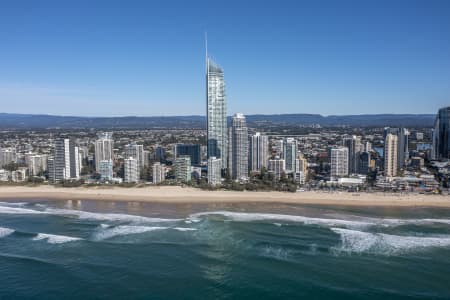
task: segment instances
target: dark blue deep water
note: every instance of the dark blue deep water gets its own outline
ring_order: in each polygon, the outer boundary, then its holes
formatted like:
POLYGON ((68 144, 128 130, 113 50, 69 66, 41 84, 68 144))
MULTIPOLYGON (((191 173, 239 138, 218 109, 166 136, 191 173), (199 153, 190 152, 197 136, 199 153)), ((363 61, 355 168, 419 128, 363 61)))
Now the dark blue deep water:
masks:
POLYGON ((0 202, 0 299, 450 299, 450 211, 443 209, 418 208, 404 209, 383 209, 241 204, 237 205, 162 205, 133 202, 57 201, 37 200, 11 203, 0 202))

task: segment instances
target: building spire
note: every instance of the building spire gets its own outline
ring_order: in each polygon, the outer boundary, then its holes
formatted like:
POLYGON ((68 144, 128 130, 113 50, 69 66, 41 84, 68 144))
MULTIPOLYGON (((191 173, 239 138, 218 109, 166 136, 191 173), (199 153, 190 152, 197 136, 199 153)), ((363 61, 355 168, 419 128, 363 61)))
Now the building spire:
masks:
POLYGON ((207 74, 208 72, 208 46, 207 37, 207 33, 205 30, 205 55, 206 69, 207 74))

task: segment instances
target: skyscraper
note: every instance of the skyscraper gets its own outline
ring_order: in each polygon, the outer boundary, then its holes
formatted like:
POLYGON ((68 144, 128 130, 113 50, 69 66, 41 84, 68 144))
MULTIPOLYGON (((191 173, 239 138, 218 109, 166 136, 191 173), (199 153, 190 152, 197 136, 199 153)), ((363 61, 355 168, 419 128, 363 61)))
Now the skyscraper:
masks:
POLYGON ((96 171, 99 172, 100 168, 100 161, 105 160, 109 160, 113 161, 113 146, 112 133, 110 132, 103 132, 105 133, 100 133, 98 134, 98 138, 95 142, 95 163, 96 171))
POLYGON ((135 183, 139 181, 139 171, 138 162, 135 158, 131 157, 130 157, 124 160, 124 182, 129 183, 135 183))
POLYGON ((398 162, 397 163, 398 155, 398 136, 390 133, 388 133, 385 140, 384 151, 384 166, 385 176, 388 177, 393 177, 397 176, 397 172, 398 162))
POLYGON ((182 182, 186 183, 191 181, 191 165, 190 156, 180 156, 174 161, 175 173, 175 177, 178 182, 182 182))
POLYGON ((259 172, 263 168, 267 169, 268 165, 269 153, 269 147, 268 136, 262 135, 258 132, 250 137, 249 152, 249 167, 252 172, 259 172))
POLYGON ((295 172, 296 168, 297 148, 297 142, 295 139, 291 138, 287 138, 284 143, 284 149, 283 151, 284 155, 286 172, 291 173, 295 172))
POLYGON ((335 178, 348 176, 349 172, 348 167, 349 169, 348 159, 349 161, 349 148, 347 147, 338 147, 340 148, 335 148, 331 149, 331 178, 335 178))
POLYGON ((113 176, 113 164, 112 160, 101 160, 99 164, 99 169, 98 173, 100 174, 102 180, 107 181, 112 180, 113 176))
POLYGON ((409 139, 409 131, 405 128, 400 128, 398 135, 398 156, 397 160, 398 168, 403 168, 405 165, 407 159, 409 159, 409 145, 408 147, 409 139))
POLYGON ((47 160, 49 176, 49 181, 53 183, 65 180, 72 179, 78 179, 80 172, 80 162, 79 158, 78 147, 75 146, 73 141, 69 139, 60 139, 55 141, 54 152, 53 156, 47 160))
POLYGON ((165 165, 160 163, 161 162, 155 162, 153 165, 153 183, 156 184, 163 182, 165 179, 165 165))
POLYGON ((248 131, 246 123, 245 116, 240 113, 236 113, 232 118, 232 123, 229 129, 229 153, 228 157, 229 161, 228 163, 229 173, 232 179, 243 180, 248 179, 248 161, 249 157, 248 152, 248 131))
POLYGON ((351 173, 357 173, 358 171, 358 164, 359 154, 363 149, 363 147, 361 141, 361 137, 357 136, 348 136, 343 138, 343 146, 347 147, 348 149, 348 172, 351 173))
POLYGON ((433 134, 433 158, 440 160, 446 160, 450 159, 450 106, 443 108, 439 109, 435 122, 435 126, 433 134))
POLYGON ((191 164, 194 166, 198 166, 201 165, 201 148, 199 144, 176 144, 174 147, 174 158, 176 158, 180 156, 186 155, 190 156, 191 160, 191 164))
POLYGON ((222 167, 223 169, 227 168, 227 113, 225 89, 224 74, 223 69, 210 58, 206 54, 206 87, 207 109, 207 157, 214 157, 222 159, 222 167))
POLYGON ((144 158, 144 152, 143 145, 136 144, 136 142, 132 142, 132 143, 126 145, 125 148, 125 157, 132 157, 136 159, 138 163, 138 167, 141 169, 144 168, 145 161, 144 158))

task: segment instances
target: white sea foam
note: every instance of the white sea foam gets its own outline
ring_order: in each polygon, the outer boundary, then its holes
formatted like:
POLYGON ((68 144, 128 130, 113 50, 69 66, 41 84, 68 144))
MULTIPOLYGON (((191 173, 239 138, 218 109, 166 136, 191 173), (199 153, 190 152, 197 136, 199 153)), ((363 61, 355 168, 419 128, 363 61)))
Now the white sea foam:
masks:
POLYGON ((277 221, 284 221, 301 223, 306 224, 318 225, 322 226, 329 227, 341 226, 351 228, 361 228, 368 227, 374 224, 370 222, 360 221, 355 221, 339 219, 318 218, 301 216, 279 214, 259 213, 244 213, 240 212, 220 211, 216 211, 214 212, 207 212, 197 213, 190 216, 190 217, 195 219, 203 216, 216 215, 221 215, 230 219, 237 221, 245 222, 266 220, 277 221))
POLYGON ((450 236, 432 237, 408 236, 402 236, 379 233, 375 233, 339 228, 331 228, 331 230, 340 235, 341 241, 340 247, 334 248, 334 250, 359 253, 367 252, 386 255, 422 250, 432 247, 450 247, 450 236))
POLYGON ((182 220, 180 219, 172 219, 154 218, 135 215, 126 214, 110 213, 97 213, 78 210, 48 208, 44 211, 50 214, 66 216, 75 216, 81 219, 108 221, 128 222, 137 223, 146 223, 169 222, 174 222, 182 220))
POLYGON ((175 230, 184 232, 185 231, 195 231, 198 229, 194 228, 178 227, 174 227, 173 229, 175 230))
POLYGON ((55 244, 59 244, 69 242, 77 241, 82 240, 81 238, 65 236, 63 235, 57 235, 51 234, 39 233, 32 239, 36 241, 39 240, 45 240, 48 242, 46 243, 55 244))
POLYGON ((162 230, 167 229, 170 227, 148 226, 138 226, 124 225, 120 225, 120 226, 105 228, 101 226, 102 228, 94 234, 93 239, 96 240, 103 240, 118 236, 121 236, 133 234, 138 234, 158 230, 162 230))
POLYGON ((40 211, 29 209, 18 207, 14 207, 0 206, 0 214, 41 214, 44 212, 40 211))
POLYGON ((24 206, 28 204, 27 202, 0 202, 0 206, 6 206, 19 207, 24 206))
POLYGON ((8 228, 0 227, 0 238, 6 237, 7 236, 13 233, 15 230, 8 228))

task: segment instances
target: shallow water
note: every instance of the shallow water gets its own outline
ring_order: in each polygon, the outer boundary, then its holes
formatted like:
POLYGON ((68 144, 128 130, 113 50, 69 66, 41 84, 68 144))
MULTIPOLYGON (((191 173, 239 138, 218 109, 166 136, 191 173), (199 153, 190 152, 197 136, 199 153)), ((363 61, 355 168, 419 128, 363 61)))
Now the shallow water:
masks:
POLYGON ((133 202, 55 201, 38 200, 9 203, 0 201, 0 298, 9 299, 93 299, 278 299, 283 298, 330 299, 450 299, 450 210, 425 208, 376 208, 330 207, 266 204, 213 205, 167 204, 154 204, 133 202))

